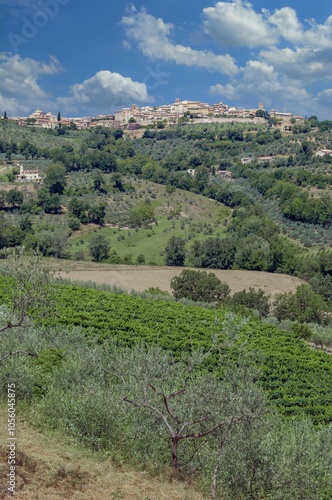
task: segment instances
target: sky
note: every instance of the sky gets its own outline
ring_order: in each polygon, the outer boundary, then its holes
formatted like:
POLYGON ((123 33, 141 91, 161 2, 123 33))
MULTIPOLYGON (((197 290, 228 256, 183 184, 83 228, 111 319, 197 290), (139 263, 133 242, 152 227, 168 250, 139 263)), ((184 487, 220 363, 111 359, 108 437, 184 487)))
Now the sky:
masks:
POLYGON ((119 0, 0 0, 1 49, 0 54, 0 114, 6 111, 8 116, 26 116, 38 108, 71 117, 113 113, 122 107, 170 104, 177 98, 212 103, 221 102, 243 109, 257 108, 262 101, 265 109, 309 117, 315 114, 320 120, 332 118, 332 3, 326 0, 245 1, 237 0, 215 2, 210 0, 137 0, 133 3, 119 0))

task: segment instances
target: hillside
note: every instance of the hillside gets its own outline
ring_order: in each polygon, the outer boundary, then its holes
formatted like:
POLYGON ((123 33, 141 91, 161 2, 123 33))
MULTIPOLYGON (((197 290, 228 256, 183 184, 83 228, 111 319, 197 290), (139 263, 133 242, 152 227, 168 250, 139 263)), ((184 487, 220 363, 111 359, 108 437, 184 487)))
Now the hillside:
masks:
MULTIPOLYGON (((177 189, 171 194, 167 193, 165 187, 161 185, 141 180, 135 181, 128 179, 134 190, 134 194, 117 193, 112 195, 108 199, 108 209, 106 214, 104 227, 98 229, 98 233, 106 236, 110 242, 111 248, 123 259, 124 263, 129 260, 136 263, 139 255, 144 257, 143 263, 161 265, 165 263, 164 251, 168 240, 172 237, 181 237, 187 240, 186 246, 189 250, 190 240, 194 239, 203 240, 208 235, 214 237, 224 237, 226 232, 225 221, 232 211, 224 205, 196 194, 177 189), (123 227, 131 211, 144 202, 148 200, 155 213, 155 221, 142 228, 123 227)), ((69 253, 74 259, 78 252, 83 252, 84 258, 89 260, 88 247, 91 236, 96 230, 96 227, 83 228, 70 236, 71 247, 69 253)))
POLYGON ((140 138, 130 138, 120 129, 98 128, 82 131, 66 128, 55 131, 24 129, 25 138, 20 127, 1 122, 2 132, 8 124, 8 139, 0 141, 0 152, 6 164, 2 166, 0 197, 2 241, 0 247, 24 245, 29 252, 39 249, 45 257, 102 262, 119 265, 167 265, 226 270, 238 270, 287 274, 307 281, 326 302, 331 302, 330 248, 332 244, 331 155, 318 156, 314 153, 320 148, 330 148, 332 124, 315 120, 300 126, 295 124, 289 132, 280 132, 277 122, 262 124, 249 123, 190 124, 159 129, 146 128, 140 138), (37 167, 44 180, 40 186, 15 182, 15 164, 18 160, 25 168, 37 167), (41 147, 41 138, 45 138, 45 147, 41 147))
MULTIPOLYGON (((171 477, 171 471, 163 471, 160 476, 153 477, 147 473, 135 470, 124 464, 113 464, 105 453, 94 453, 77 446, 74 441, 58 432, 40 432, 25 421, 21 414, 17 422, 17 487, 15 498, 27 500, 54 500, 71 499, 102 500, 106 498, 122 500, 140 500, 149 498, 155 500, 203 500, 204 496, 197 491, 189 482, 178 481, 171 477)), ((7 499, 6 488, 6 475, 8 471, 7 457, 2 450, 0 456, 0 499, 7 499)), ((6 434, 5 422, 6 418, 5 412, 1 412, 0 419, 1 450, 5 449, 5 442, 3 438, 6 434)))
MULTIPOLYGON (((74 327, 79 325, 87 335, 96 336, 101 339, 114 339, 119 344, 131 347, 137 343, 145 342, 151 344, 157 343, 164 349, 168 349, 178 356, 191 349, 200 347, 207 351, 215 335, 224 336, 225 324, 227 317, 227 306, 214 310, 160 299, 154 300, 71 285, 59 285, 58 317, 45 323, 51 326, 74 327)), ((241 343, 251 345, 258 352, 262 353, 262 385, 275 405, 286 415, 312 415, 313 421, 327 423, 331 421, 331 409, 329 403, 331 396, 330 382, 332 370, 332 358, 328 354, 313 351, 307 347, 302 339, 303 324, 294 332, 288 332, 267 324, 262 324, 256 317, 250 317, 241 330, 241 343), (307 388, 303 388, 303 379, 307 380, 307 388)), ((12 294, 5 279, 0 277, 0 300, 7 304, 12 294)))
MULTIPOLYGON (((194 489, 207 495, 211 489, 211 482, 216 481, 217 498, 228 500, 278 493, 277 500, 288 498, 308 500, 325 498, 331 491, 331 388, 332 358, 330 354, 312 349, 301 338, 308 333, 308 326, 297 322, 287 329, 260 319, 254 314, 236 315, 225 306, 197 303, 184 299, 177 302, 166 296, 141 298, 137 292, 129 295, 91 288, 88 283, 82 286, 63 284, 41 267, 39 259, 16 258, 14 267, 5 261, 0 283, 0 325, 2 332, 0 374, 1 394, 9 393, 8 387, 14 387, 16 402, 16 427, 18 435, 16 460, 17 484, 25 498, 64 498, 87 498, 108 492, 112 498, 171 498, 201 498, 194 489), (77 446, 74 452, 64 442, 77 446), (174 476, 181 478, 181 484, 174 480, 174 476), (175 437, 179 446, 174 450, 175 437), (173 484, 163 486, 168 479, 173 484), (93 454, 81 449, 95 450, 93 454)), ((6 472, 3 453, 0 464, 1 480, 6 472)), ((291 296, 287 295, 287 307, 291 305, 291 296)))

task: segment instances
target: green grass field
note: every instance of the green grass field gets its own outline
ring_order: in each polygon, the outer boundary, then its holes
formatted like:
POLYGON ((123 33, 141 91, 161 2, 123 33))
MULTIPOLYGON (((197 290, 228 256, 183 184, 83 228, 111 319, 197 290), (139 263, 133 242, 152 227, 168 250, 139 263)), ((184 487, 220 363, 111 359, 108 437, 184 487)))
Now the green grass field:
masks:
MULTIPOLYGON (((137 191, 137 198, 132 200, 133 207, 151 196, 148 192, 152 190, 156 198, 150 200, 155 210, 157 224, 152 224, 145 228, 135 229, 111 227, 98 228, 91 225, 84 227, 79 233, 74 233, 70 239, 71 245, 69 252, 73 259, 77 251, 83 251, 87 258, 89 242, 92 234, 100 232, 109 238, 111 246, 122 258, 131 256, 135 264, 138 255, 143 254, 146 263, 153 263, 157 265, 164 265, 165 259, 163 252, 168 241, 172 236, 179 236, 188 240, 186 244, 187 249, 195 239, 202 240, 210 237, 224 237, 226 230, 225 220, 231 215, 231 210, 223 205, 205 197, 177 189, 173 194, 167 194, 164 186, 158 185, 140 180, 133 183, 137 191)), ((129 196, 124 195, 123 199, 129 196)))

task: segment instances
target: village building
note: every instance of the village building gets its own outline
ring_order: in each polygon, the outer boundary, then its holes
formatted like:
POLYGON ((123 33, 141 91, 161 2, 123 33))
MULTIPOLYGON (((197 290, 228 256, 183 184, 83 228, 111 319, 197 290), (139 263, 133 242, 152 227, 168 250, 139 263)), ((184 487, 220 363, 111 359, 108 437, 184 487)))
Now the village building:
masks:
POLYGON ((241 162, 243 165, 251 162, 254 160, 254 157, 243 157, 245 158, 241 158, 241 162))
POLYGON ((227 170, 219 170, 215 172, 219 175, 226 180, 230 180, 231 176, 231 171, 227 170))
POLYGON ((280 119, 284 121, 290 121, 291 118, 293 118, 293 114, 291 113, 280 112, 276 112, 276 111, 272 109, 270 112, 270 117, 273 118, 280 119))
POLYGON ((315 156, 325 156, 327 155, 332 156, 332 150, 326 149, 322 149, 315 152, 315 156))
MULTIPOLYGON (((143 126, 152 124, 159 120, 169 124, 175 123, 182 117, 187 115, 201 123, 206 123, 225 120, 237 120, 242 119, 260 121, 264 121, 264 118, 255 117, 257 110, 264 110, 263 103, 259 103, 258 108, 245 110, 234 107, 230 107, 221 101, 214 104, 202 103, 201 101, 181 100, 177 97, 174 103, 170 104, 165 104, 158 107, 144 106, 140 109, 135 103, 130 107, 115 111, 114 115, 112 114, 99 115, 93 119, 87 116, 83 117, 70 118, 62 117, 59 122, 57 117, 50 112, 45 113, 38 108, 27 117, 7 117, 22 126, 30 125, 35 127, 55 129, 60 126, 70 126, 73 122, 78 129, 93 128, 98 126, 109 127, 127 127, 129 122, 135 120, 135 122, 143 126)), ((276 126, 283 130, 288 130, 291 126, 292 113, 281 113, 271 110, 270 116, 278 119, 276 126)), ((294 118, 296 123, 302 123, 306 120, 299 115, 294 118)))
POLYGON ((16 175, 16 181, 19 182, 32 182, 41 183, 42 179, 39 175, 39 174, 38 170, 24 170, 23 166, 19 164, 15 165, 20 168, 20 173, 16 175))

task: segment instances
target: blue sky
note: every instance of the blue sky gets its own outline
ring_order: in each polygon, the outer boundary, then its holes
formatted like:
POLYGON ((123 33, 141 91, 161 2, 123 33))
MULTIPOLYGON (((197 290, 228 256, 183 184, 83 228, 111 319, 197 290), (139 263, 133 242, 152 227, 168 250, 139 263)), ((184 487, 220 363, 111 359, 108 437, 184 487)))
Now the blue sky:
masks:
POLYGON ((0 114, 25 116, 37 108, 55 113, 60 110, 63 116, 77 116, 107 114, 135 103, 139 106, 172 103, 176 97, 212 103, 222 101, 230 106, 242 108, 255 108, 262 101, 266 110, 288 111, 305 116, 317 115, 319 119, 332 119, 332 7, 330 2, 322 0, 251 1, 236 0, 217 2, 206 0, 138 0, 134 2, 102 0, 0 0, 1 45, 0 62, 0 114))

